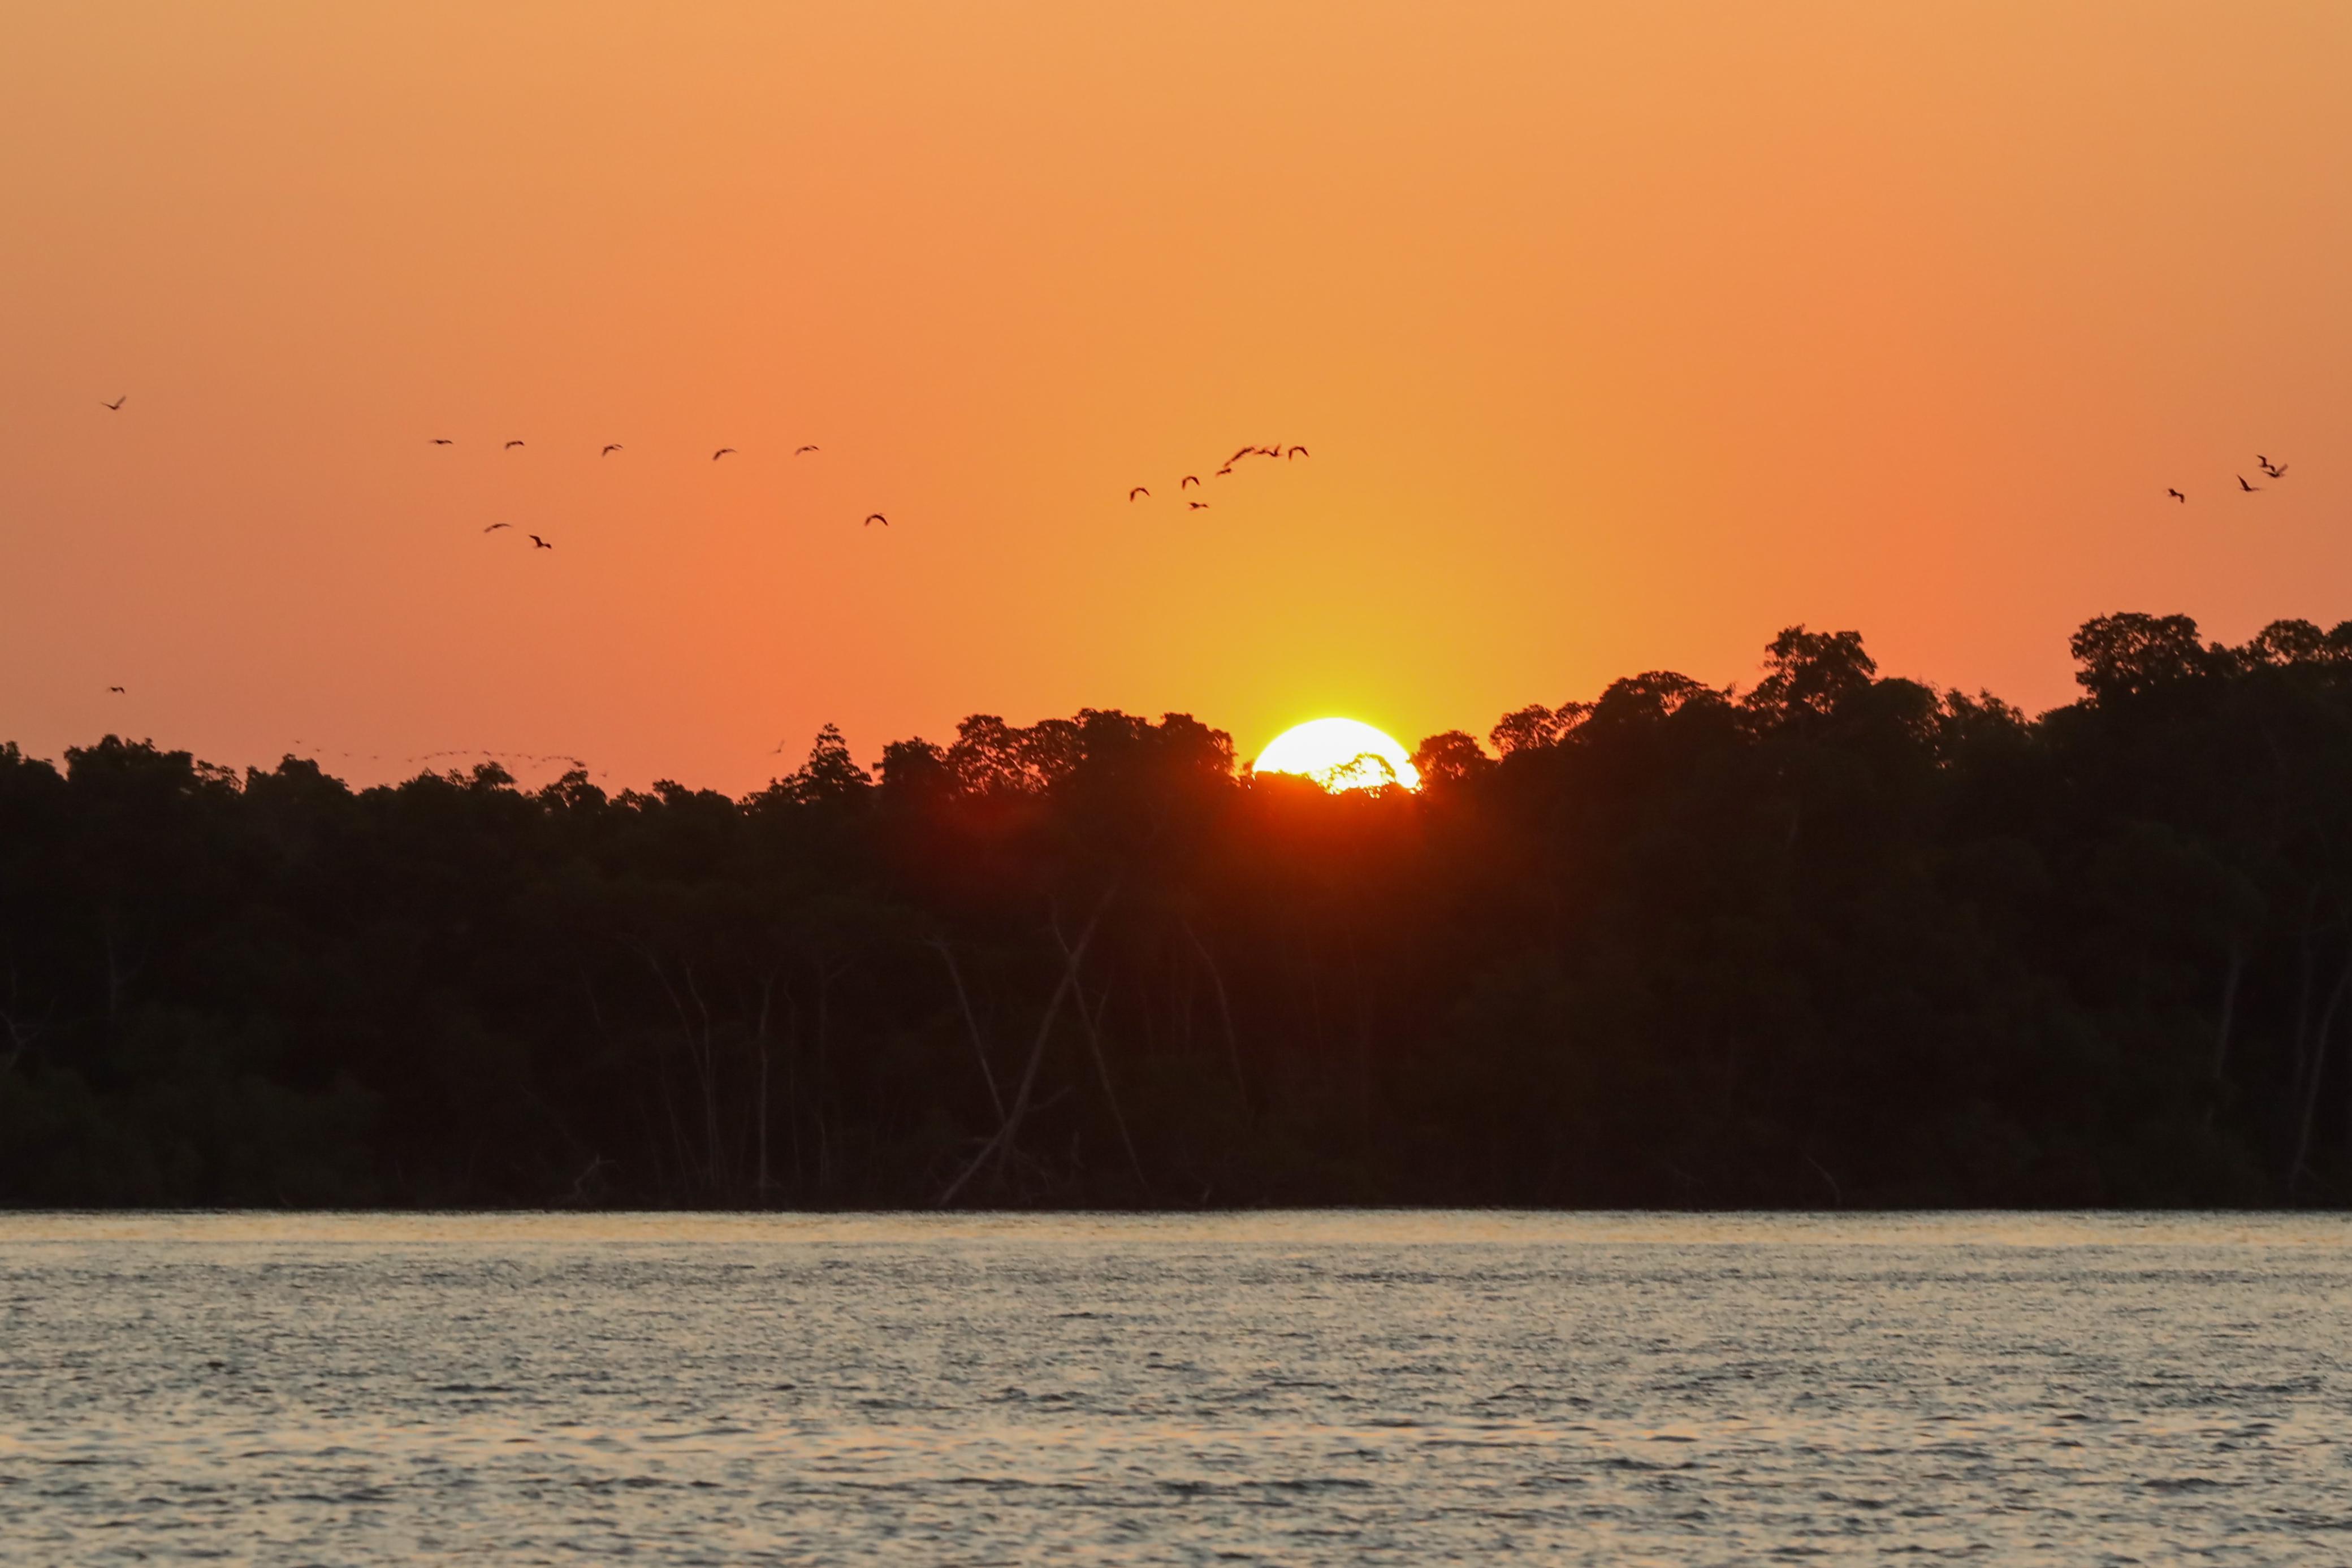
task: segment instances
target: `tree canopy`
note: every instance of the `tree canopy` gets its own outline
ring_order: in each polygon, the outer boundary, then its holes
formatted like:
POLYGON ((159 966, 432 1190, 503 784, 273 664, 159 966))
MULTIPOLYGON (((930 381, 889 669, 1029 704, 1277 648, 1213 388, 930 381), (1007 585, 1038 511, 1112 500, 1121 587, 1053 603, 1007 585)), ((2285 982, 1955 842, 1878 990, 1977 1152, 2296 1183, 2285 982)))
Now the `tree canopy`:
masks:
POLYGON ((533 791, 491 766, 355 791, 299 757, 241 774, 113 736, 47 763, 0 746, 0 1200, 7 1203, 820 1206, 1463 1203, 1738 1206, 2342 1203, 2352 1186, 2352 629, 2282 621, 2238 648, 2203 642, 2188 617, 2110 614, 2074 636, 2083 699, 2034 719, 1998 699, 1881 675, 1856 632, 1784 631, 1745 694, 1656 670, 1419 747, 1424 788, 1328 795, 1307 781, 1237 770, 1231 737, 1188 716, 1091 710, 1024 727, 974 715, 947 742, 895 741, 869 771, 829 726, 796 771, 740 800, 667 782, 614 796, 577 771, 533 791))

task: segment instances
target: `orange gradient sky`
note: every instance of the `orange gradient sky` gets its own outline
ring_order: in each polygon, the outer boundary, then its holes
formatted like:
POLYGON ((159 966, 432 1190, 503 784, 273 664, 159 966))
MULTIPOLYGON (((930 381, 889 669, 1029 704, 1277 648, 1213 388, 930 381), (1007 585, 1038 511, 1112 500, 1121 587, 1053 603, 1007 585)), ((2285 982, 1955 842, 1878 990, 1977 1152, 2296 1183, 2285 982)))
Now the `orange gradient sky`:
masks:
POLYGON ((1654 666, 1742 683, 1783 624, 1861 628, 1885 669, 2047 706, 2071 697, 2065 634, 2091 613, 2182 610, 2233 640, 2274 616, 2352 613, 2352 5, 2125 4, 1420 5, 544 4, 12 6, 0 79, 0 731, 43 756, 115 729, 241 765, 299 748, 362 780, 414 771, 394 758, 470 747, 583 756, 620 783, 757 787, 835 719, 860 756, 981 710, 1024 722, 1088 706, 1194 712, 1253 751, 1298 719, 1345 713, 1413 740, 1654 666), (1311 460, 1245 464, 1188 512, 1175 485, 1246 442, 1303 442, 1311 460), (2291 468, 2258 497, 2226 493, 2261 450, 2291 468))

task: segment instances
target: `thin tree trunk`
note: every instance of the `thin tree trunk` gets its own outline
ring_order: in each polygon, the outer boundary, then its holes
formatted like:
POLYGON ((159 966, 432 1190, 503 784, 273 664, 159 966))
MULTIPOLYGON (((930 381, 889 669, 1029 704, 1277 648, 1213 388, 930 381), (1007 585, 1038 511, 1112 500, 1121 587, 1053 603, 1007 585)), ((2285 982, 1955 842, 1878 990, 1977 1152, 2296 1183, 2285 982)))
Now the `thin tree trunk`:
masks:
POLYGON ((2328 1040, 2337 1010, 2348 989, 2352 989, 2352 956, 2348 956, 2321 1013, 2304 1092, 2294 1158, 2289 1171, 2287 1187, 2290 1197, 2306 1169, 2319 1091, 2326 1071, 2328 1040))
POLYGON ((1832 1174, 1809 1153, 1800 1146, 1800 1152, 1806 1163, 1830 1186, 1834 1207, 1843 1208, 1844 1205, 1842 1187, 1832 1174))
MULTIPOLYGON (((677 1018, 681 1040, 692 1064, 694 1052, 692 1020, 682 1000, 658 961, 649 951, 640 948, 638 952, 655 974, 677 1018)), ((665 1067, 656 1072, 677 1148, 681 1174, 690 1184, 696 1166, 683 1135, 683 1124, 678 1116, 665 1067)))
POLYGON ((702 997, 690 963, 681 963, 682 976, 699 1019, 698 1038, 690 1043, 701 1091, 706 1145, 705 1164, 707 1187, 715 1199, 720 1196, 726 1185, 721 1170, 724 1153, 717 1098, 715 1051, 712 1019, 707 1004, 702 997))
POLYGON ((950 948, 942 939, 928 944, 940 954, 950 973, 967 1027, 971 1041, 994 1111, 1001 1124, 1005 1115, 1005 1108, 968 994, 950 948))
POLYGON ((1181 1052, 1189 1057, 1195 1048, 1197 1000, 1199 989, 1197 977, 1198 967, 1189 961, 1179 966, 1172 944, 1168 949, 1169 985, 1172 989, 1181 988, 1181 1000, 1176 1006, 1176 1016, 1181 1022, 1181 1052))
POLYGON ((1214 957, 1188 923, 1180 917, 1180 924, 1191 944, 1207 969, 1217 1003, 1223 1031, 1228 1047, 1229 1060, 1246 1124, 1254 1119, 1248 1085, 1244 1074, 1227 991, 1214 957))
POLYGON ((2210 1076, 2218 1082, 2223 1081, 2232 1033, 2235 1006, 2246 962, 2245 946, 2242 940, 2233 939, 2231 946, 2210 1076))
MULTIPOLYGON (((655 1124, 650 1108, 646 1104, 642 1094, 630 1096, 632 1103, 637 1110, 641 1130, 649 1154, 654 1190, 658 1193, 662 1187, 663 1157, 659 1125, 655 1124)), ((611 1034, 590 976, 584 966, 575 966, 590 1007, 592 1021, 600 1038, 610 1042, 611 1034)), ((676 1132, 674 1111, 670 1111, 665 1067, 656 1056, 653 1066, 667 1118, 674 1135, 676 1132)))
POLYGON ((2294 1089, 2300 1090, 2307 1060, 2312 990, 2311 915, 2317 897, 2315 889, 2307 902, 2305 918, 2298 935, 2297 954, 2297 988, 2294 1029, 2293 1040, 2294 1089))
POLYGON ((1364 983, 1355 934, 1350 930, 1348 940, 1352 1004, 1356 1018, 1356 1044, 1358 1088, 1359 1143, 1369 1153, 1373 1144, 1371 1058, 1367 1005, 1368 989, 1364 983))
POLYGON ((770 1203, 771 1185, 769 1143, 771 1039, 769 1030, 775 977, 772 969, 763 979, 756 1037, 759 1055, 759 1082, 756 1108, 756 1168, 755 1194, 758 1203, 764 1207, 770 1203))
MULTIPOLYGON (((1148 1197, 1150 1186, 1109 1075, 1098 1030, 1100 1009, 1089 1010, 1077 971, 1077 959, 1056 923, 1054 929, 1057 944, 1062 946, 1071 982, 1078 987, 1077 1009, 1104 1092, 1138 1185, 1148 1197)), ((1102 1008, 1108 1009, 1108 990, 1104 993, 1102 1008)))
POLYGON ((1319 960, 1315 949, 1311 935, 1303 935, 1298 948, 1304 975, 1315 1043, 1319 1059, 1328 1043, 1321 994, 1319 960))
POLYGON ((671 1134, 673 1150, 682 1187, 689 1186, 693 1167, 683 1135, 683 1130, 667 1075, 667 1063, 658 1042, 661 1037, 657 1030, 650 1036, 655 1054, 653 1067, 667 1124, 671 1134))
POLYGON ((110 1022, 119 1016, 123 979, 116 944, 113 938, 110 917, 101 934, 106 967, 106 1010, 110 1022))
POLYGON ((797 1198, 805 1192, 806 1186, 798 1089, 798 1066, 799 1015, 797 1002, 787 988, 787 1040, 786 1064, 787 1131, 792 1168, 793 1195, 797 1198))
POLYGON ((825 1115, 828 1055, 830 973, 820 961, 818 967, 819 990, 817 998, 816 1045, 813 1094, 816 1137, 817 1183, 819 1193, 829 1192, 832 1185, 830 1151, 825 1115))

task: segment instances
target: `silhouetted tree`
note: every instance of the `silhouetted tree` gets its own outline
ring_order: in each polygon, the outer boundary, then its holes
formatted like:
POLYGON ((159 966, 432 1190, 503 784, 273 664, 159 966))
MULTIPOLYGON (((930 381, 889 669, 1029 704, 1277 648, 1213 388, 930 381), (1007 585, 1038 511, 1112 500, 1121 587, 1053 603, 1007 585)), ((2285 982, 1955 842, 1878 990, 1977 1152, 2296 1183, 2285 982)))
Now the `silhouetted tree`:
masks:
POLYGON ((1461 730, 1451 730, 1423 738, 1411 758, 1425 784, 1446 786, 1460 784, 1486 773, 1496 765, 1472 736, 1461 730))
POLYGON ((1419 1202, 1767 1205, 2340 1202, 2352 1196, 2352 626, 2277 621, 2239 648, 2205 643, 2189 617, 2115 614, 2075 634, 2083 700, 2043 715, 1881 674, 1855 632, 1783 631, 1744 696, 1662 670, 1503 718, 1487 750, 1463 730, 1430 736, 1414 753, 1427 789, 1328 795, 1304 779, 1237 772, 1231 737, 1189 716, 1092 709, 1025 726, 973 715, 949 743, 893 741, 869 773, 828 725, 800 768, 740 800, 667 781, 611 796, 577 770, 530 793, 495 766, 354 791, 300 758, 242 775, 113 736, 50 764, 0 745, 0 1200, 21 1203, 912 1205, 1419 1202))

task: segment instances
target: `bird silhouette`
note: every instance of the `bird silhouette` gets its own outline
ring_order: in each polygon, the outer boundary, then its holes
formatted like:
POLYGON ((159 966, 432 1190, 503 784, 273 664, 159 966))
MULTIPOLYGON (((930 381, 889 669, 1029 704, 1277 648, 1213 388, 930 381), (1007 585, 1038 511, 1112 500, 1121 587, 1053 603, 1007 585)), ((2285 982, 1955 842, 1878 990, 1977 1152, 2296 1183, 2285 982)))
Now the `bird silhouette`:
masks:
POLYGON ((711 461, 716 462, 725 455, 735 453, 736 449, 730 447, 723 447, 714 452, 711 461))
POLYGON ((1207 509, 1211 504, 1204 501, 1192 500, 1187 503, 1190 509, 1207 509))
POLYGON ((518 447, 525 446, 526 443, 519 438, 506 442, 502 450, 509 450, 518 447))
POLYGON ((125 687, 117 685, 108 687, 110 694, 127 695, 125 687))
POLYGON ((528 536, 531 540, 536 549, 552 549, 553 546, 534 533, 528 536))
POLYGON ((486 527, 482 531, 486 533, 512 528, 512 524, 506 522, 499 522, 486 527))
POLYGON ((1232 464, 1228 462, 1226 465, 1215 471, 1215 476, 1223 476, 1230 474, 1234 471, 1232 464))
POLYGON ((796 456, 821 450, 816 444, 804 444, 796 448, 792 455, 796 456))
POLYGON ((1300 456, 1311 456, 1310 453, 1302 445, 1293 445, 1288 450, 1288 457, 1294 459, 1300 456))
POLYGON ((2186 496, 2176 488, 2168 488, 2167 495, 2178 502, 2185 503, 2186 496))
POLYGON ((2286 471, 2287 465, 2273 465, 2266 457, 2258 457, 2258 462, 2267 476, 2274 478, 2282 476, 2286 471))
POLYGON ((2249 492, 2258 491, 2263 487, 2252 486, 2242 476, 2237 476, 2237 480, 2241 486, 2242 491, 2249 492))
POLYGON ((437 445, 449 445, 454 444, 454 441, 450 438, 431 438, 430 444, 437 445))
POLYGON ((624 450, 623 444, 614 443, 604 445, 599 454, 600 457, 607 455, 615 451, 624 450))
POLYGON ((108 402, 102 401, 101 405, 111 411, 120 411, 127 400, 127 394, 123 394, 111 402, 108 402))
POLYGON ((1240 448, 1226 460, 1227 466, 1229 467, 1244 456, 1256 451, 1256 447, 1245 445, 1240 448))
POLYGON ((1180 484, 1180 490, 1188 486, 1198 486, 1201 482, 1197 476, 1188 475, 1183 476, 1180 484))
POLYGON ((886 528, 889 526, 888 519, 883 515, 877 512, 869 514, 865 517, 863 526, 870 526, 877 522, 881 522, 886 528))
POLYGON ((1139 497, 1149 497, 1150 493, 1147 486, 1139 486, 1131 488, 1127 498, 1131 502, 1139 497))

